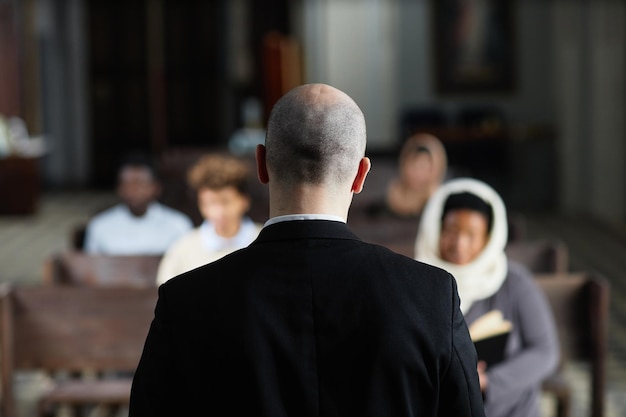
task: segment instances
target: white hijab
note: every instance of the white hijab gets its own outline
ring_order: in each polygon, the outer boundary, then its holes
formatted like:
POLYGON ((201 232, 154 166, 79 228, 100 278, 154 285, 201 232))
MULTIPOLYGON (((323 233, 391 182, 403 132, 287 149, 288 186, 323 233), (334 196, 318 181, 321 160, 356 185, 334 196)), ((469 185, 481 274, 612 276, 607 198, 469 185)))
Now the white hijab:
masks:
POLYGON ((455 277, 461 302, 461 311, 466 314, 474 302, 491 296, 500 288, 507 275, 507 260, 504 250, 507 242, 508 230, 508 224, 505 207, 499 195, 488 185, 478 180, 467 178, 458 178, 450 181, 442 185, 430 198, 424 209, 420 224, 415 247, 415 256, 417 260, 445 269, 455 277), (442 222, 442 214, 444 205, 449 195, 463 192, 468 192, 481 198, 486 202, 490 204, 493 210, 493 221, 489 240, 483 250, 473 262, 464 265, 460 265, 447 262, 440 258, 439 247, 439 241, 442 222))

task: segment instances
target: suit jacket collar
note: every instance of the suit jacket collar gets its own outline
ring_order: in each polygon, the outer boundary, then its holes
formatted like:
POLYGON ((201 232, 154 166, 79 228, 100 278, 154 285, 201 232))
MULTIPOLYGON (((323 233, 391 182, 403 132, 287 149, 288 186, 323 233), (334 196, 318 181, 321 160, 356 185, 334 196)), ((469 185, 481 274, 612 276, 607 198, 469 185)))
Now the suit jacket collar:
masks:
POLYGON ((258 237, 252 244, 264 243, 272 241, 316 238, 337 239, 360 240, 348 227, 345 223, 335 221, 321 220, 300 220, 296 221, 290 221, 277 223, 264 227, 261 231, 258 237))

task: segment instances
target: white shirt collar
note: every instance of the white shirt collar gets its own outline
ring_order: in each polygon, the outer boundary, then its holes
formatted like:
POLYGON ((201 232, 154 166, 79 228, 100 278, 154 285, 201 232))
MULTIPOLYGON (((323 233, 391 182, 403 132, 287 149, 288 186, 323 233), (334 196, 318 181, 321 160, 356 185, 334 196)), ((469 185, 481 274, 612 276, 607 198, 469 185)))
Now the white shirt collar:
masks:
POLYGON ((335 221, 339 222, 346 223, 345 219, 339 216, 323 214, 290 214, 286 215, 278 216, 271 218, 265 222, 264 227, 277 223, 289 221, 310 220, 322 220, 335 221))

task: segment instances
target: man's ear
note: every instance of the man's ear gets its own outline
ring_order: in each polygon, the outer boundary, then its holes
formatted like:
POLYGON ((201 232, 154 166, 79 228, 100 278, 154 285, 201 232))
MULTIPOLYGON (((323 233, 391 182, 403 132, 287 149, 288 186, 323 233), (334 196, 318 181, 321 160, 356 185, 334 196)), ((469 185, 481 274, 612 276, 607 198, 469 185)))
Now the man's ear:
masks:
POLYGON ((353 182, 351 190, 356 194, 360 193, 362 191, 366 177, 370 170, 371 166, 371 162, 368 157, 364 157, 360 160, 357 173, 353 182))
POLYGON ((268 172, 266 162, 266 149, 264 145, 258 144, 256 148, 256 152, 257 174, 259 181, 263 184, 268 184, 269 180, 268 172))

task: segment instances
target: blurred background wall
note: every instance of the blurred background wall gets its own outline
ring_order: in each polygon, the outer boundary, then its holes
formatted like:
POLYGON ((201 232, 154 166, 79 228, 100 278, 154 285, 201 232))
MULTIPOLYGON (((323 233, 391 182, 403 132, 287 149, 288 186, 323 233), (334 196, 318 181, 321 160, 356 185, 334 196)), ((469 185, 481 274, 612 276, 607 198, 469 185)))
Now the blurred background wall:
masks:
MULTIPOLYGON (((626 6, 622 0, 508 0, 508 14, 498 23, 509 35, 506 51, 513 65, 510 83, 481 90, 446 89, 440 78, 445 71, 437 57, 446 57, 436 25, 440 2, 425 0, 225 0, 203 1, 145 0, 0 0, 0 114, 21 116, 32 134, 44 136, 47 150, 40 162, 43 187, 111 187, 117 158, 126 150, 141 149, 158 154, 177 148, 226 146, 233 133, 247 123, 241 108, 251 97, 261 104, 264 118, 282 92, 301 82, 326 82, 354 96, 367 117, 370 152, 394 154, 403 138, 402 117, 411 109, 434 109, 446 118, 446 127, 456 124, 465 109, 495 108, 504 127, 506 147, 489 180, 501 181, 500 168, 513 180, 507 195, 508 202, 518 208, 587 213, 612 223, 626 224, 626 129, 623 122, 626 114, 626 6)), ((444 130, 452 137, 451 146, 460 143, 454 130, 444 130)), ((468 156, 465 148, 459 146, 458 159, 468 156)))

